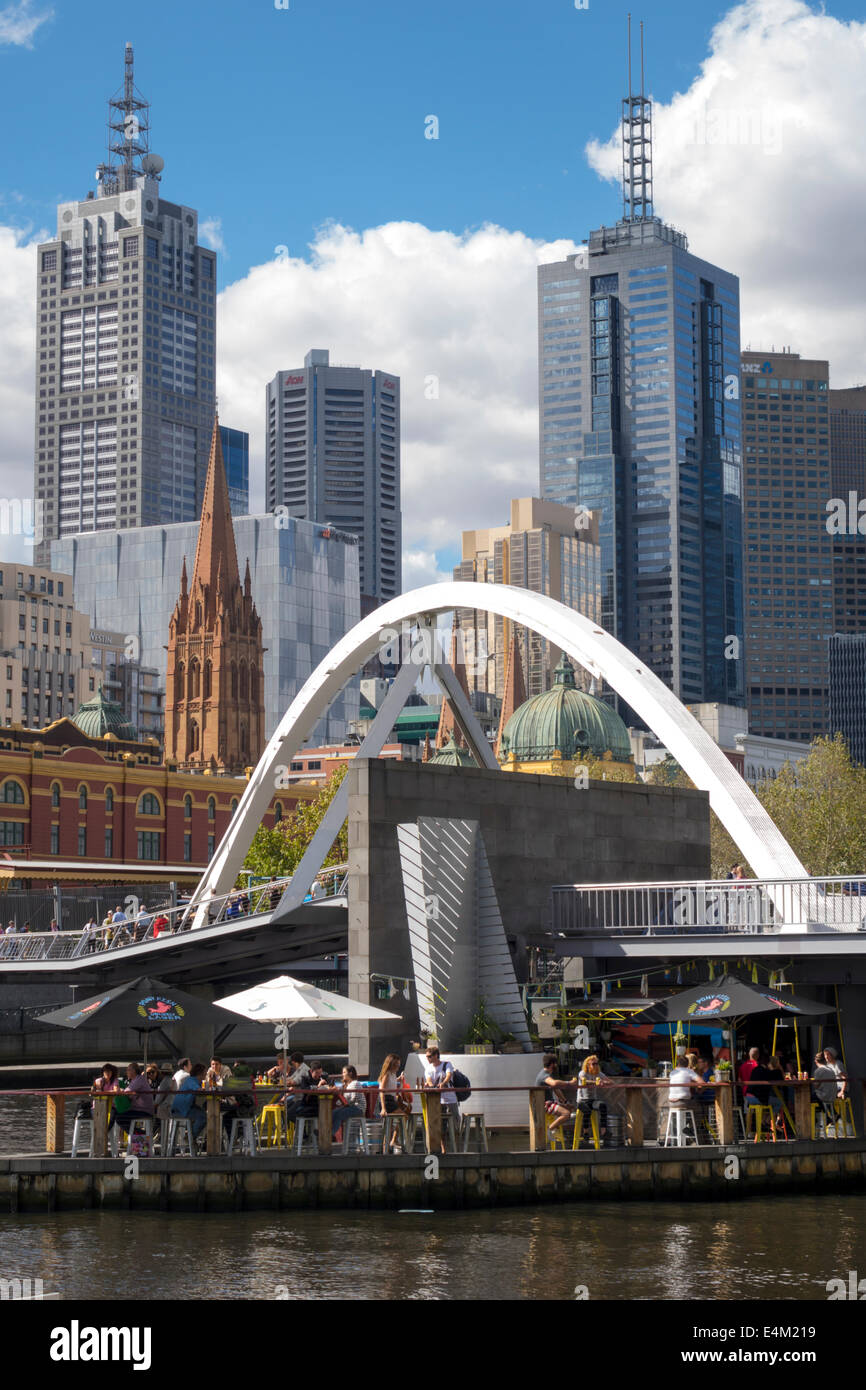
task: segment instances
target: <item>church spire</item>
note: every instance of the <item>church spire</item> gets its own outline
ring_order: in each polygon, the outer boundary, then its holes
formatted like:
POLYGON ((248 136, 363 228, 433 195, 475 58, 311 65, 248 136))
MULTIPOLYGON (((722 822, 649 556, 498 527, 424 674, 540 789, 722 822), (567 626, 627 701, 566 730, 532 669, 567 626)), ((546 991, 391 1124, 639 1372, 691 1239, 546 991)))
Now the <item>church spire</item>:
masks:
POLYGON ((512 624, 512 629, 507 658, 503 698, 500 719, 494 751, 497 757, 499 757, 504 731, 509 720, 519 707, 525 703, 527 698, 519 646, 516 630, 512 624))
POLYGON ((240 585, 240 581, 229 497, 221 446, 218 418, 215 416, 207 474, 202 505, 201 520, 190 588, 193 596, 198 596, 197 580, 213 604, 219 599, 218 579, 222 578, 229 592, 240 585), (218 574, 222 566, 223 575, 218 574))

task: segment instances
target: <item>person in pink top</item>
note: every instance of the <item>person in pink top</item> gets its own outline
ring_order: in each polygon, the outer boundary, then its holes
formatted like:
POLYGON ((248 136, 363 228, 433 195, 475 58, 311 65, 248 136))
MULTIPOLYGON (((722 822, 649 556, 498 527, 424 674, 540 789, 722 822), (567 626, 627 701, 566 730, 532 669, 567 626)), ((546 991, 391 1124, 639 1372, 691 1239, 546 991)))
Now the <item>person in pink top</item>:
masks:
POLYGON ((128 1130, 132 1120, 139 1118, 152 1119, 154 1114, 154 1093, 150 1082, 137 1063, 132 1062, 127 1067, 128 1083, 125 1094, 131 1098, 132 1103, 130 1108, 119 1115, 116 1111, 111 1123, 119 1125, 123 1130, 128 1130))

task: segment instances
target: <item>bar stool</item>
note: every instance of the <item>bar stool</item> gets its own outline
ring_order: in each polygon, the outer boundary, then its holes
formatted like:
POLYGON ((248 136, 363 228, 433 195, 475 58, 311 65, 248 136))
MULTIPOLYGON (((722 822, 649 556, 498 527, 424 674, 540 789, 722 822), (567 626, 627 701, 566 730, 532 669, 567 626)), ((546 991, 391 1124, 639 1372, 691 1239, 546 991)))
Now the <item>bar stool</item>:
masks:
POLYGON ((167 1144, 165 1151, 166 1157, 181 1156, 195 1157, 195 1141, 192 1128, 192 1123, 189 1118, 177 1117, 171 1117, 169 1124, 167 1144), (186 1154, 183 1150, 184 1141, 186 1145, 186 1154))
POLYGON ((285 1110, 281 1104, 273 1103, 263 1107, 256 1121, 258 1128, 258 1139, 261 1147, 282 1147, 287 1141, 287 1128, 285 1120, 285 1110))
POLYGON ((478 1139, 478 1152, 489 1152, 488 1141, 484 1113, 474 1113, 463 1116, 462 1151, 466 1153, 470 1152, 470 1145, 473 1135, 478 1139))
POLYGON ((255 1120, 250 1117, 240 1117, 231 1119, 227 1149, 227 1154, 233 1154, 235 1147, 235 1142, 240 1132, 240 1143, 239 1152, 252 1155, 258 1153, 259 1149, 255 1126, 255 1120))
POLYGON ((547 1112, 545 1116, 546 1124, 546 1146, 552 1150, 561 1149, 565 1150, 565 1136, 564 1132, 566 1121, 554 1129, 551 1129, 552 1122, 555 1117, 547 1112))
POLYGON ((126 1151, 127 1156, 152 1157, 154 1150, 153 1125, 153 1117, 136 1117, 131 1120, 129 1126, 126 1151), (141 1145, 137 1153, 134 1141, 141 1145), (146 1141, 143 1146, 141 1140, 146 1141))
MULTIPOLYGON (((600 1149, 600 1133, 597 1111, 593 1108, 590 1112, 589 1118, 592 1141, 596 1151, 600 1149)), ((577 1151, 580 1147, 584 1119, 584 1114, 579 1109, 576 1113, 572 1149, 577 1151)))
POLYGON ((397 1137, 404 1154, 410 1152, 408 1115, 398 1112, 394 1112, 383 1117, 382 1145, 382 1153, 389 1153, 392 1138, 397 1137))
POLYGON ((92 1116, 77 1114, 74 1122, 72 1142, 71 1157, 77 1157, 80 1150, 89 1157, 93 1157, 93 1123, 92 1116), (83 1126, 88 1126, 86 1146, 82 1139, 83 1126))
POLYGON ((365 1117, 353 1116, 343 1122, 343 1132, 342 1151, 344 1155, 348 1154, 352 1151, 370 1153, 368 1124, 365 1117))
POLYGON ((775 1143, 777 1139, 775 1120, 775 1112, 773 1106, 758 1104, 754 1105, 750 1104, 747 1108, 747 1132, 754 1128, 754 1142, 760 1142, 764 1139, 763 1130, 764 1114, 767 1118, 769 1133, 767 1137, 771 1135, 775 1143), (753 1118, 755 1123, 749 1123, 753 1118))
POLYGON ((671 1106, 668 1111, 663 1146, 686 1146, 690 1144, 698 1145, 697 1129, 693 1110, 671 1106))
POLYGON ((301 1115, 296 1117, 294 1122, 295 1128, 294 1151, 299 1156, 303 1153, 306 1142, 310 1151, 318 1153, 318 1117, 301 1115))
POLYGON ((854 1122, 852 1102, 850 1097, 837 1098, 833 1105, 834 1112, 837 1117, 835 1124, 836 1138, 857 1137, 854 1122), (840 1127, 843 1132, 840 1134, 840 1127))

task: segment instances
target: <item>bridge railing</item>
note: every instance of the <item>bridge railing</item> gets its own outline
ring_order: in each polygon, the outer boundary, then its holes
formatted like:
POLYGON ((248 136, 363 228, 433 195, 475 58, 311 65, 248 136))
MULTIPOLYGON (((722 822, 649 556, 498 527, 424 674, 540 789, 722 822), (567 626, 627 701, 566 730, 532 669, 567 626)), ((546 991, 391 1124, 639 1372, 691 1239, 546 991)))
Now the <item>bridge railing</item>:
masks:
MULTIPOLYGON (((79 958, 109 951, 134 948, 159 939, 163 935, 176 935, 193 929, 194 913, 190 911, 188 900, 174 906, 158 907, 134 918, 127 918, 87 930, 77 931, 0 933, 0 959, 1 963, 48 961, 79 958)), ((293 881, 290 876, 266 881, 247 889, 236 889, 213 899, 209 905, 207 926, 230 926, 245 918, 267 914, 275 910, 286 888, 293 881)), ((320 872, 305 901, 320 901, 344 895, 347 888, 347 867, 342 865, 320 872)))
POLYGON ((866 931, 866 875, 799 879, 702 881, 556 885, 550 891, 550 922, 552 931, 575 935, 654 936, 716 934, 740 936, 776 934, 782 931, 827 932, 866 931))

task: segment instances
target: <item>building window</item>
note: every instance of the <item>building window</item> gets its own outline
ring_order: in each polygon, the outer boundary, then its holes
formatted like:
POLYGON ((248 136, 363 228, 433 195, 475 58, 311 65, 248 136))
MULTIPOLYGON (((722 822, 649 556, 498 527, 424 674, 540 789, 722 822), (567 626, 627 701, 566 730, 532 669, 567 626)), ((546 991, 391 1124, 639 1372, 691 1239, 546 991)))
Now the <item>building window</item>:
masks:
POLYGON ((233 816, 237 809, 238 805, 238 798, 232 798, 230 805, 230 814, 233 816))
POLYGON ((22 788, 18 782, 13 780, 8 780, 3 785, 1 798, 3 802, 7 803, 23 805, 25 801, 24 793, 22 788))
POLYGON ((213 857, 215 850, 215 838, 212 834, 208 836, 207 845, 208 861, 213 857))
POLYGON ((139 802, 138 809, 138 813, 144 815, 161 815, 161 809, 159 801, 155 794, 149 792, 142 795, 139 802))
POLYGON ((78 855, 82 856, 86 855, 86 827, 82 826, 79 826, 78 831, 78 855))
POLYGON ((7 846, 19 846, 24 844, 24 826, 23 822, 11 821, 0 822, 0 844, 7 846))
POLYGON ((57 267, 57 250, 43 252, 42 257, 42 272, 56 271, 57 267))
POLYGON ((139 239, 136 235, 132 237, 128 237, 124 240, 123 249, 124 259, 137 257, 139 253, 139 239))
POLYGON ((114 793, 112 787, 107 787, 105 793, 105 808, 106 812, 113 812, 114 808, 114 793))
POLYGON ((51 805, 53 809, 59 809, 60 805, 60 785, 56 782, 51 785, 51 805))
POLYGON ((105 857, 109 858, 113 857, 113 829, 106 829, 104 837, 104 849, 105 857))
POLYGON ((277 801, 274 808, 274 824, 277 825, 283 820, 283 806, 281 802, 277 801))
POLYGON ((86 786, 82 785, 79 787, 78 798, 78 804, 79 810, 87 810, 87 790, 86 786))
POLYGON ((143 860, 158 861, 160 857, 160 848, 161 834, 157 831, 138 831, 138 859, 143 860))
POLYGON ((186 832, 184 835, 183 854, 184 862, 191 862, 191 855, 192 837, 190 832, 186 832))
POLYGON ((191 797, 188 793, 184 798, 184 819, 190 819, 192 815, 192 801, 191 797))
POLYGON ((59 853, 59 826, 55 824, 50 827, 50 853, 55 855, 59 853))
POLYGON ((211 821, 215 820, 215 800, 212 796, 208 798, 208 820, 211 821))

